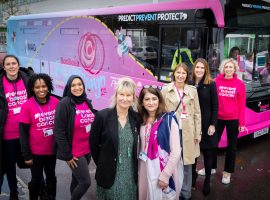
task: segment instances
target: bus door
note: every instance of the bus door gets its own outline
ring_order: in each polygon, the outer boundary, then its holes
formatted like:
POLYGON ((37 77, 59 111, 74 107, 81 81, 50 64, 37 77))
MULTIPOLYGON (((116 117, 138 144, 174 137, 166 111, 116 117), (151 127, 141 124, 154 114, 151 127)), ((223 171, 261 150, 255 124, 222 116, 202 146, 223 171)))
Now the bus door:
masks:
POLYGON ((45 73, 49 75, 50 75, 50 65, 49 61, 45 60, 40 60, 40 73, 45 73))
POLYGON ((158 75, 158 79, 163 82, 171 82, 171 75, 176 65, 182 62, 186 63, 191 70, 193 64, 195 60, 199 57, 205 57, 206 53, 207 39, 207 28, 200 28, 176 26, 167 26, 163 25, 165 26, 160 26, 159 32, 161 40, 159 44, 160 48, 158 59, 159 57, 158 64, 159 62, 158 75))

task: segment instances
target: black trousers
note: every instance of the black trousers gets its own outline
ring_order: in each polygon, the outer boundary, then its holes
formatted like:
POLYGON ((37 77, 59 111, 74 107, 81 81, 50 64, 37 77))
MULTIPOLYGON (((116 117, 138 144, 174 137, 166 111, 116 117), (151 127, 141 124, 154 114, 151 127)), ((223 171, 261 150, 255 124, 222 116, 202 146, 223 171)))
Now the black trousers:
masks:
POLYGON ((40 179, 41 180, 43 176, 43 170, 44 170, 46 177, 46 181, 54 180, 55 178, 56 157, 55 155, 33 155, 33 164, 31 167, 31 173, 32 177, 31 182, 34 184, 39 184, 41 183, 40 179))
MULTIPOLYGON (((235 164, 237 148, 237 140, 239 132, 238 127, 239 129, 239 121, 237 120, 224 120, 218 119, 217 124, 217 128, 218 140, 220 141, 224 128, 226 127, 227 137, 227 141, 228 143, 226 151, 225 162, 224 171, 229 173, 233 173, 235 168, 235 164)), ((216 149, 212 168, 217 168, 217 149, 216 149)))
POLYGON ((13 139, 11 140, 3 140, 3 170, 7 177, 7 179, 9 187, 11 193, 17 193, 17 187, 16 168, 16 164, 17 160, 20 155, 21 151, 20 148, 21 148, 19 139, 13 139))
POLYGON ((33 164, 31 167, 31 174, 32 176, 30 185, 29 190, 30 188, 30 199, 37 199, 38 197, 41 185, 41 181, 43 177, 43 170, 44 170, 46 178, 46 182, 48 190, 49 196, 51 196, 51 199, 55 198, 56 190, 56 178, 55 174, 56 160, 56 155, 33 155, 33 164))
MULTIPOLYGON (((216 155, 216 148, 212 148, 210 149, 206 149, 202 150, 203 155, 204 159, 205 173, 206 174, 205 177, 209 182, 210 180, 211 175, 211 171, 213 164, 214 158, 216 155)), ((196 157, 195 162, 192 166, 192 187, 195 187, 197 176, 196 167, 197 163, 197 159, 196 157)))
POLYGON ((216 155, 215 151, 216 153, 216 149, 214 148, 210 149, 208 149, 202 150, 204 158, 205 174, 206 179, 210 180, 211 172, 211 171, 213 164, 214 156, 216 155))

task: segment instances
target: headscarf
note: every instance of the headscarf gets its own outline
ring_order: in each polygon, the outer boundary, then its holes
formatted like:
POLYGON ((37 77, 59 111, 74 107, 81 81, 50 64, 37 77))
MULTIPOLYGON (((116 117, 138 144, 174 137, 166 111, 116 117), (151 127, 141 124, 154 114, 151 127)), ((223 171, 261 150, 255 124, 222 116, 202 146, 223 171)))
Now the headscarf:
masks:
POLYGON ((85 90, 85 85, 81 77, 77 75, 74 75, 70 76, 68 80, 63 93, 63 97, 66 97, 67 96, 71 98, 76 104, 80 104, 86 101, 87 97, 85 90), (71 86, 74 79, 76 79, 76 78, 80 79, 83 85, 84 90, 81 96, 76 96, 71 93, 71 86))

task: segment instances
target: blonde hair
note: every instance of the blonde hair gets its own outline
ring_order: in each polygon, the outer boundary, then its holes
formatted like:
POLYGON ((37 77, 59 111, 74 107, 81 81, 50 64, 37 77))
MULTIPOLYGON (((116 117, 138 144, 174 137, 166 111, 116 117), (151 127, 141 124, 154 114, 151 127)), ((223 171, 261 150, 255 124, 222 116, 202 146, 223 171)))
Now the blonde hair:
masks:
POLYGON ((226 64, 231 62, 232 63, 233 63, 235 71, 234 73, 237 73, 239 71, 239 67, 237 62, 232 58, 228 58, 230 59, 224 59, 221 63, 219 67, 219 70, 221 74, 224 74, 224 67, 226 64))
POLYGON ((134 105, 132 106, 136 106, 137 104, 137 100, 136 93, 137 87, 135 83, 132 79, 127 77, 124 77, 119 79, 116 87, 114 95, 112 97, 111 103, 111 107, 115 107, 116 105, 117 99, 117 95, 119 91, 123 91, 126 90, 131 92, 133 96, 134 100, 134 105))

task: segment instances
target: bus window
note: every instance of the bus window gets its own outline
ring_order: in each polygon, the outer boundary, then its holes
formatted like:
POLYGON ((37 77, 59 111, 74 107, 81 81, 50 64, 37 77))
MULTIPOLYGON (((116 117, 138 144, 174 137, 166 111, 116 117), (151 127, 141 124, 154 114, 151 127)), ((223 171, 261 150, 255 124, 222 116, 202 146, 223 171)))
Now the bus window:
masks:
POLYGON ((269 57, 270 45, 270 35, 268 34, 264 34, 266 35, 259 35, 256 44, 257 51, 256 58, 256 70, 257 70, 259 74, 259 78, 261 82, 262 83, 266 83, 270 84, 270 61, 269 57))
MULTIPOLYGON (((224 49, 224 58, 228 57, 230 50, 234 47, 240 48, 240 53, 237 58, 237 61, 240 68, 240 72, 239 74, 241 79, 248 81, 255 80, 259 80, 263 83, 268 83, 268 74, 263 72, 268 70, 261 71, 266 67, 266 60, 269 49, 270 42, 269 35, 265 34, 266 35, 257 35, 250 31, 251 34, 246 33, 242 34, 238 33, 230 33, 225 36, 224 49)), ((270 82, 270 76, 269 79, 270 82)))
POLYGON ((224 56, 225 57, 229 57, 229 52, 232 47, 238 47, 240 50, 241 55, 245 55, 253 50, 254 46, 255 38, 255 34, 227 34, 225 38, 224 56))
POLYGON ((202 29, 197 29, 195 30, 191 28, 177 27, 161 27, 161 49, 160 66, 159 79, 160 81, 169 82, 171 81, 171 73, 177 64, 184 62, 188 65, 190 69, 191 69, 194 62, 198 57, 202 56, 201 40, 202 34, 202 29))
POLYGON ((215 78, 219 72, 219 67, 220 63, 223 58, 223 50, 224 42, 223 37, 224 33, 223 29, 217 28, 213 28, 209 30, 209 38, 208 36, 209 47, 206 58, 207 58, 208 62, 212 77, 215 78))
POLYGON ((157 69, 158 61, 158 44, 159 39, 158 24, 157 22, 142 22, 138 23, 134 22, 119 22, 117 16, 113 16, 113 27, 111 28, 116 34, 117 32, 123 36, 123 40, 125 40, 130 44, 129 52, 133 55, 135 59, 139 62, 155 76, 157 75, 158 67, 157 69))

